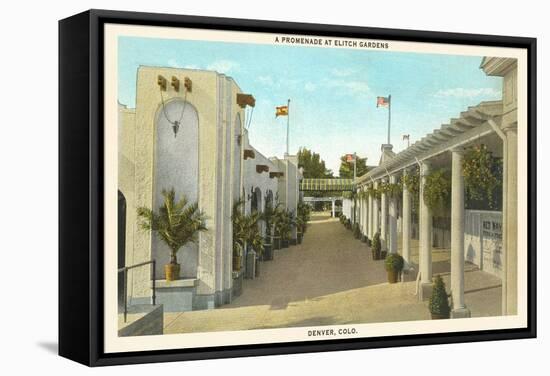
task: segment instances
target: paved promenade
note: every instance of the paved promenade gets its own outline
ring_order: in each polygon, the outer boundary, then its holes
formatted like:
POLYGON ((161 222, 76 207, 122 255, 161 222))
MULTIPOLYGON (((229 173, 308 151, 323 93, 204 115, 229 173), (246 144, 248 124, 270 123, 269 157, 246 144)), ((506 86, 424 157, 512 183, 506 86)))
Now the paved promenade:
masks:
MULTIPOLYGON (((326 215, 314 214, 302 244, 275 251, 275 260, 261 263, 260 278, 244 281, 243 294, 231 303, 215 310, 178 313, 165 313, 165 334, 175 333, 327 325, 430 319, 426 302, 417 302, 414 281, 388 285, 383 261, 373 261, 369 248, 358 240, 336 220, 326 215)), ((500 309, 500 280, 490 275, 471 267, 466 269, 465 292, 466 303, 472 311, 473 316, 499 315, 500 309)), ((447 273, 450 268, 448 251, 435 249, 434 254, 434 273, 436 262, 438 272, 447 273)), ((413 247, 413 261, 415 252, 413 247)))

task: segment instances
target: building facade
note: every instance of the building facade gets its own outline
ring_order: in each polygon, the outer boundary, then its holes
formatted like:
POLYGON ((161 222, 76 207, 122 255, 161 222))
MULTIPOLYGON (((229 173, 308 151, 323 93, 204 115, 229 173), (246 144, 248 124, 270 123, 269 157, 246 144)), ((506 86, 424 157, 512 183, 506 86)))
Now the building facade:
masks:
MULTIPOLYGON (((178 311, 213 308, 231 302, 234 273, 232 269, 232 211, 235 203, 243 197, 247 211, 261 210, 266 198, 279 196, 296 198, 288 192, 298 186, 295 161, 292 157, 267 159, 250 145, 245 127, 245 107, 254 105, 253 97, 243 92, 231 77, 212 71, 141 66, 137 71, 136 108, 131 109, 119 104, 119 194, 125 198, 126 214, 124 264, 128 266, 151 260, 156 260, 157 292, 158 298, 165 306, 165 311, 178 311), (165 283, 163 265, 169 262, 169 249, 154 234, 140 229, 136 212, 139 207, 151 208, 156 211, 163 204, 161 192, 174 188, 177 200, 184 195, 190 203, 197 202, 200 210, 205 213, 207 231, 200 233, 197 244, 186 245, 178 253, 178 261, 181 265, 181 281, 165 283)), ((151 294, 151 273, 147 268, 137 268, 128 275, 128 295, 131 302, 147 301, 151 294)), ((292 201, 291 207, 295 210, 297 202, 292 201)))

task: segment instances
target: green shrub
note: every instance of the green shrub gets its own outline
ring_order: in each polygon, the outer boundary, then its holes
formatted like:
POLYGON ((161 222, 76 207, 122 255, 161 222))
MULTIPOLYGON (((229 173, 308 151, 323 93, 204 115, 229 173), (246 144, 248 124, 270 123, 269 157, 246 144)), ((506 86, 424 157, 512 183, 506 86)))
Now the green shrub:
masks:
POLYGON ((404 260, 402 256, 398 254, 394 253, 391 253, 386 257, 385 262, 385 267, 387 271, 390 271, 401 272, 404 266, 404 260))
POLYGON ((434 282, 432 294, 429 301, 429 308, 431 313, 437 315, 447 318, 449 318, 450 313, 450 309, 448 297, 443 280, 438 274, 434 282))
POLYGON ((353 234, 356 239, 360 239, 362 234, 361 235, 361 231, 359 223, 355 223, 353 226, 353 234))
POLYGON ((351 229, 351 221, 350 219, 346 219, 345 222, 345 226, 347 229, 351 229))
POLYGON ((379 259, 381 250, 381 246, 380 233, 378 230, 373 237, 372 244, 372 246, 373 258, 378 259, 379 259))

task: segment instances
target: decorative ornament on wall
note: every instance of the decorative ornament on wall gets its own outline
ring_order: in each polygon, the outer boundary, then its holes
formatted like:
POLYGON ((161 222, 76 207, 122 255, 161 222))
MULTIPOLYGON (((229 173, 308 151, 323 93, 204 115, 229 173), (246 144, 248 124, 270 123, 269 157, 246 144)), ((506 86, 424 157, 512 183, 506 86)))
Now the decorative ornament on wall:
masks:
MULTIPOLYGON (((160 74, 157 79, 157 83, 159 86, 159 90, 160 94, 163 113, 168 122, 172 125, 172 129, 174 134, 174 138, 176 138, 178 132, 184 115, 187 103, 187 93, 191 91, 192 81, 187 77, 184 78, 184 82, 185 92, 183 100, 184 102, 182 110, 178 120, 171 120, 168 115, 166 111, 166 107, 164 99, 162 92, 167 90, 167 80, 160 74)), ((175 92, 179 92, 180 88, 180 81, 174 76, 172 76, 171 81, 171 85, 174 89, 175 92)))

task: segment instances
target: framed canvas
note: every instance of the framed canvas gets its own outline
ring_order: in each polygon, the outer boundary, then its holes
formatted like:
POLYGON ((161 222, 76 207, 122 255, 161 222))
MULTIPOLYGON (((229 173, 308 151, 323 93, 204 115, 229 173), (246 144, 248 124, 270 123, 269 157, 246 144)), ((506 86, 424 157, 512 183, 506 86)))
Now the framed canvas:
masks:
POLYGON ((536 39, 526 38, 95 10, 90 10, 59 22, 59 212, 59 354, 89 366, 526 338, 536 336, 536 151, 536 39))

